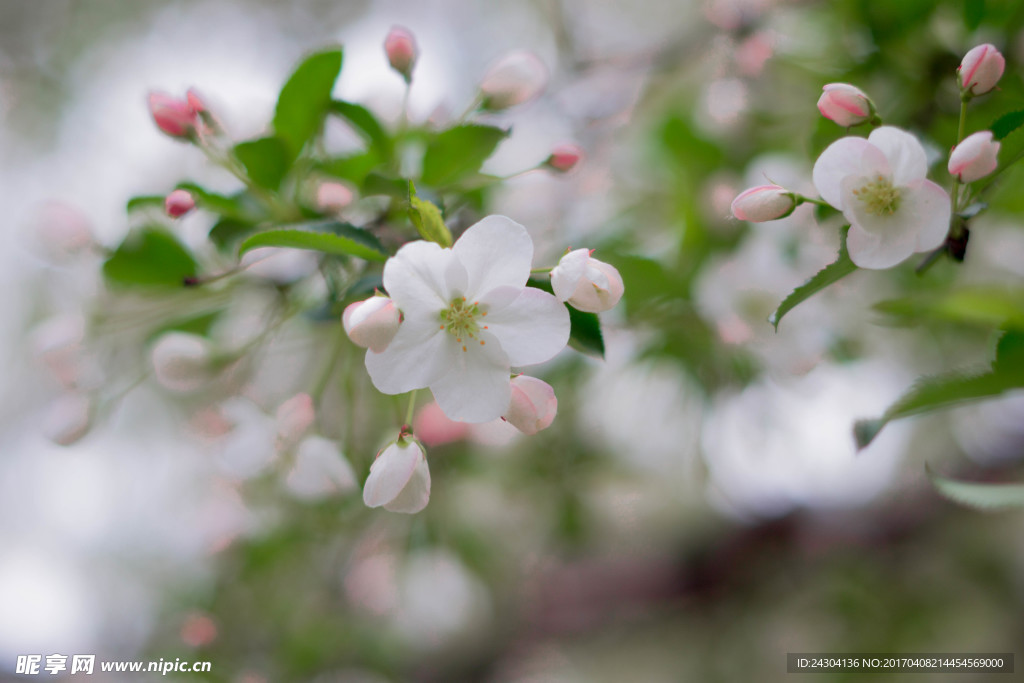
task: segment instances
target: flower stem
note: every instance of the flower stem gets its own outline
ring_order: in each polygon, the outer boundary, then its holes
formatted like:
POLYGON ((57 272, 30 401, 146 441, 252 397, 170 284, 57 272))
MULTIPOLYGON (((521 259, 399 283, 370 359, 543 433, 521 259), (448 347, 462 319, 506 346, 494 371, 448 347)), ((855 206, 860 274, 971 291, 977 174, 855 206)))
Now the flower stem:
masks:
POLYGON ((412 423, 418 389, 411 391, 404 422, 404 426, 411 426, 412 423))
POLYGON ((344 345, 345 336, 343 328, 339 322, 333 348, 317 382, 310 394, 314 404, 318 405, 336 366, 344 345))
POLYGON ((547 267, 545 268, 535 268, 531 269, 530 274, 537 274, 550 273, 555 267, 547 267))
MULTIPOLYGON (((958 177, 954 177, 951 195, 951 215, 950 236, 956 238, 960 237, 960 226, 961 224, 956 215, 959 210, 960 181, 958 177)), ((966 123, 968 99, 961 95, 961 104, 956 145, 959 145, 963 141, 966 129, 966 123)))
POLYGON ((801 195, 796 195, 798 204, 803 203, 808 203, 830 208, 832 208, 830 204, 820 199, 808 197, 801 195))

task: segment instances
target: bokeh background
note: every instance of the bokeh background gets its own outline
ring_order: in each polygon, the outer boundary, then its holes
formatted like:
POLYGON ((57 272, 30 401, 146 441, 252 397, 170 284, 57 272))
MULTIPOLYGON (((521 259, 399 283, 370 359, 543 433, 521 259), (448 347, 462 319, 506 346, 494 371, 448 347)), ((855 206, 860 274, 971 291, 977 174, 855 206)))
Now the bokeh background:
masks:
MULTIPOLYGON (((793 310, 775 333, 765 319, 791 289, 835 258, 839 226, 803 207, 787 219, 753 226, 728 217, 731 198, 765 179, 814 195, 808 173, 818 152, 844 133, 814 109, 822 84, 847 80, 870 92, 884 118, 923 137, 941 182, 959 111, 954 71, 968 47, 993 41, 1008 59, 1000 91, 971 106, 971 130, 1024 105, 1024 6, 1014 2, 543 0, 515 3, 456 1, 0 0, 0 361, 0 678, 12 680, 17 654, 95 653, 102 659, 188 659, 212 662, 212 673, 179 678, 221 681, 783 681, 787 652, 1024 652, 1024 521, 1019 514, 983 515, 942 500, 928 484, 924 464, 956 476, 997 481, 1024 478, 1024 393, 893 424, 859 454, 850 433, 854 419, 879 415, 917 376, 987 362, 992 330, 924 321, 892 321, 871 307, 882 299, 964 285, 1019 286, 1024 270, 1021 173, 1009 171, 972 233, 968 258, 915 275, 912 262, 886 273, 859 272, 793 310), (525 224, 538 246, 538 262, 553 261, 566 245, 593 247, 625 277, 625 303, 603 316, 606 359, 566 352, 542 370, 559 395, 559 417, 545 433, 496 445, 472 439, 430 450, 433 496, 427 511, 413 517, 363 509, 358 489, 396 407, 372 392, 354 347, 344 352, 339 390, 324 404, 319 427, 348 458, 333 495, 310 500, 273 468, 268 413, 313 378, 332 342, 325 325, 303 319, 278 330, 216 415, 169 395, 146 374, 137 322, 154 312, 153 302, 106 298, 97 256, 51 254, 54 236, 87 224, 99 243, 114 247, 131 227, 124 206, 130 196, 165 192, 184 177, 227 191, 235 181, 154 129, 145 105, 148 91, 198 89, 237 140, 264 131, 280 87, 302 55, 326 45, 344 44, 346 62, 336 93, 397 121, 404 87, 385 61, 381 41, 395 23, 413 30, 422 54, 409 104, 413 121, 447 120, 467 107, 488 64, 511 48, 534 50, 551 72, 542 98, 491 118, 514 131, 484 169, 505 176, 539 164, 557 142, 576 141, 588 158, 573 174, 525 173, 486 193, 485 208, 525 224), (66 406, 61 371, 89 374, 99 364, 109 405, 72 447, 52 443, 66 406), (53 354, 101 309, 107 316, 87 334, 88 362, 53 354)), ((226 334, 244 335, 268 302, 259 289, 235 307, 226 334)), ((185 240, 201 239, 211 225, 198 213, 180 223, 185 240)), ((920 681, 966 679, 918 674, 920 681)))

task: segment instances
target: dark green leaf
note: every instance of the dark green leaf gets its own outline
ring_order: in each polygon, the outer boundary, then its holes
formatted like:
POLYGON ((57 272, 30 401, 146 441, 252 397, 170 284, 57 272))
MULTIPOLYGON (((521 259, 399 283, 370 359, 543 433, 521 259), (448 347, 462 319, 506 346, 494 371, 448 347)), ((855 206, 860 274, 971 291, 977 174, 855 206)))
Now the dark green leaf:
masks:
POLYGON ((282 140, 276 137, 267 137, 241 143, 234 147, 234 154, 245 168, 250 179, 259 186, 273 190, 278 188, 288 170, 290 162, 286 145, 282 140))
POLYGON ((255 230, 255 226, 249 223, 229 218, 225 218, 217 222, 210 230, 208 237, 219 249, 226 250, 230 247, 255 230))
POLYGON ((423 161, 422 182, 436 187, 449 185, 470 174, 476 173, 487 158, 491 156, 498 144, 509 135, 507 131, 494 127, 470 124, 453 127, 439 134, 428 144, 423 161))
POLYGON ((337 49, 314 54, 303 61, 282 88, 276 107, 273 122, 274 130, 285 143, 289 161, 298 156, 304 146, 320 129, 331 104, 331 93, 342 67, 342 51, 337 49))
POLYGON ((313 250, 330 254, 354 256, 372 261, 385 261, 388 255, 382 251, 369 246, 366 237, 373 237, 355 228, 349 227, 342 235, 337 232, 325 232, 302 229, 277 229, 257 233, 249 237, 239 246, 239 257, 257 247, 281 247, 313 250), (356 232, 364 234, 356 236, 356 232))
POLYGON ((165 195, 142 195, 130 198, 126 205, 126 209, 129 213, 138 210, 150 208, 156 208, 162 211, 165 205, 165 195))
POLYGON ((1004 139, 1024 124, 1024 110, 1017 110, 1006 114, 1000 117, 993 122, 990 127, 994 140, 1002 140, 1004 139))
POLYGON ((777 329, 782 317, 791 310, 809 297, 857 270, 857 266, 849 259, 846 242, 849 226, 843 228, 840 238, 840 250, 837 260, 820 271, 785 298, 778 308, 769 318, 769 322, 777 329))
POLYGON ((194 276, 196 272, 196 263, 189 251, 170 233, 160 227, 147 227, 140 230, 132 231, 109 259, 103 265, 104 276, 111 284, 125 286, 181 287, 185 278, 194 276))
POLYGON ((569 345, 580 352, 604 358, 605 349, 598 314, 580 311, 568 305, 571 327, 569 345))
POLYGON ((991 484, 979 482, 967 482, 948 479, 937 475, 928 468, 927 473, 932 484, 941 495, 952 501, 966 506, 985 511, 995 511, 1010 508, 1024 507, 1024 485, 1018 484, 991 484))
POLYGON ((986 9, 985 4, 985 0, 964 0, 964 23, 968 31, 974 31, 979 27, 985 15, 986 9))
POLYGON ((373 114, 366 108, 360 105, 343 101, 335 100, 330 105, 331 111, 348 121, 366 140, 373 149, 385 160, 390 159, 392 151, 392 142, 386 131, 373 114))

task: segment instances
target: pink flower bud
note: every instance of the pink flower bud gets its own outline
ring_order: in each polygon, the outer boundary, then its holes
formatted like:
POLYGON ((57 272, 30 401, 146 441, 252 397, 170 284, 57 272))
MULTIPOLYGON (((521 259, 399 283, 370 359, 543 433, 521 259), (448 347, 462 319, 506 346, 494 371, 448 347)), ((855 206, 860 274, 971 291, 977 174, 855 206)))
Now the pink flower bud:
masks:
POLYGON ((429 402, 419 409, 413 421, 413 431, 417 439, 429 446, 437 446, 458 441, 467 437, 469 430, 468 423, 454 421, 447 417, 436 402, 429 402))
POLYGON ((294 447, 306 434, 315 420, 315 409, 311 395, 304 393, 300 393, 281 403, 276 412, 277 432, 277 445, 279 451, 287 451, 294 447))
POLYGON ((823 93, 818 101, 817 106, 822 115, 843 127, 848 127, 865 122, 871 117, 873 109, 869 98, 864 92, 852 85, 843 83, 834 83, 823 86, 823 93))
POLYGON ((745 190, 734 199, 731 205, 732 214, 739 220, 754 222, 764 222, 778 219, 787 216, 795 206, 795 201, 791 193, 786 189, 776 185, 764 185, 745 190))
POLYGON ((195 207, 195 202, 191 194, 187 190, 179 189, 171 192, 165 199, 165 210, 168 216, 173 218, 177 218, 189 212, 195 207))
POLYGON ((369 507, 377 507, 381 506, 390 511, 410 514, 418 512, 425 508, 429 500, 431 481, 425 454, 419 444, 414 440, 400 439, 380 452, 371 466, 369 475, 364 485, 363 494, 364 503, 369 507))
POLYGON ((410 80, 417 57, 417 48, 413 34, 405 28, 396 26, 391 29, 386 38, 384 44, 385 53, 392 68, 404 77, 406 81, 410 80))
POLYGON ((177 138, 188 138, 195 132, 196 124, 196 113, 189 101, 176 98, 165 93, 156 92, 149 95, 149 106, 150 112, 158 128, 167 135, 177 138))
POLYGON ((551 284, 556 297, 561 301, 566 301, 578 310, 595 313, 610 309, 620 300, 624 292, 624 286, 621 276, 613 266, 591 257, 589 249, 578 249, 563 256, 551 273, 551 284))
POLYGON ((991 44, 982 44, 971 49, 964 57, 958 70, 958 81, 962 89, 974 95, 984 94, 994 89, 1005 69, 1005 60, 1002 54, 991 44))
POLYGON ((559 144, 553 149, 551 154, 545 162, 547 166, 559 172, 566 173, 572 171, 583 158, 584 154, 583 150, 579 146, 572 144, 559 144))
POLYGON ((969 183, 986 176, 993 172, 998 167, 997 154, 1000 148, 1000 143, 993 140, 993 133, 989 131, 982 131, 970 135, 952 150, 948 164, 948 169, 951 174, 963 183, 969 183))
POLYGON ((528 435, 532 435, 550 426, 557 413, 557 400, 552 387, 543 381, 529 376, 519 375, 511 380, 511 400, 509 408, 503 417, 520 431, 528 435))
POLYGON ((389 297, 373 296, 363 301, 350 304, 343 312, 342 320, 344 328, 350 339, 357 345, 379 353, 385 350, 398 331, 400 320, 400 313, 389 297))
POLYGON ((321 212, 328 213, 337 213, 352 203, 354 196, 352 190, 345 185, 341 183, 330 181, 321 182, 317 187, 316 196, 316 203, 317 207, 321 212))
POLYGON ((208 112, 208 108, 206 107, 205 103, 194 89, 189 89, 186 94, 186 101, 193 115, 196 116, 208 112))
POLYGON ((548 76, 546 67, 534 53, 523 51, 513 51, 498 60, 486 73, 480 85, 480 91, 483 97, 483 107, 492 110, 500 110, 526 102, 538 96, 545 88, 548 76))

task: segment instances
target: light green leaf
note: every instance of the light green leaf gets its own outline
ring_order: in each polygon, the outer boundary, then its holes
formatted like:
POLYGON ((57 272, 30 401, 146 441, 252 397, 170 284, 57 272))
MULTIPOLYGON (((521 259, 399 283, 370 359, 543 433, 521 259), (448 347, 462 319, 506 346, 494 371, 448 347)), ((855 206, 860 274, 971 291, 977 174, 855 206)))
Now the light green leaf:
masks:
POLYGON ((443 247, 450 247, 452 243, 452 234, 445 224, 439 208, 431 202, 421 199, 417 196, 414 184, 410 180, 409 185, 409 205, 408 216, 420 235, 426 240, 437 243, 443 247))
POLYGON ((345 157, 334 158, 322 164, 320 168, 323 172, 351 182, 361 187, 368 175, 380 165, 380 159, 375 151, 360 153, 345 157))
POLYGON ((769 317, 769 321, 776 330, 783 316, 805 300, 830 285, 836 282, 857 270, 857 266, 849 258, 846 242, 849 226, 845 226, 842 231, 840 237, 840 250, 837 260, 823 269, 796 289, 784 299, 775 312, 769 317))
POLYGON ((151 208, 162 210, 164 209, 166 196, 162 195, 141 195, 130 198, 126 205, 126 210, 130 213, 139 210, 151 208))
POLYGON ((250 179, 259 186, 272 190, 277 190, 289 168, 290 161, 286 144, 278 137, 266 137, 250 141, 240 143, 234 147, 233 153, 245 168, 250 179))
POLYGON ((467 124, 454 127, 439 134, 429 142, 423 159, 422 182, 435 187, 450 185, 469 175, 477 172, 485 160, 492 154, 499 143, 508 136, 509 132, 495 127, 472 124, 467 124))
POLYGON ((298 156, 304 146, 320 129, 331 104, 331 94, 342 67, 342 50, 336 49, 313 54, 302 62, 282 88, 278 98, 273 121, 274 130, 285 143, 289 162, 298 156))
POLYGON ((978 482, 967 482, 954 480, 942 477, 934 473, 931 469, 927 467, 927 473, 930 481, 937 491, 946 498, 962 505, 984 511, 996 511, 1024 507, 1024 484, 990 484, 978 482))
POLYGON ((924 320, 933 320, 980 326, 988 328, 1010 327, 1024 330, 1024 290, 1011 290, 989 287, 970 287, 919 297, 888 300, 873 305, 876 310, 901 322, 914 323, 924 320))
POLYGON ((327 232, 304 229, 276 229, 257 233, 244 240, 239 248, 239 258, 250 250, 260 247, 280 247, 312 250, 330 254, 352 256, 371 261, 385 261, 388 257, 382 248, 371 245, 380 245, 372 235, 356 228, 342 224, 334 224, 334 232, 327 232))
POLYGON ((114 253, 103 265, 103 275, 110 284, 121 286, 167 287, 181 287, 187 277, 195 277, 197 263, 187 249, 170 233, 160 227, 150 226, 131 232, 114 253))
POLYGON ((377 152, 382 159, 390 159, 392 152, 392 142, 387 132, 374 115, 366 108, 360 105, 338 100, 333 100, 330 105, 330 111, 345 119, 360 134, 365 138, 373 150, 377 152))

